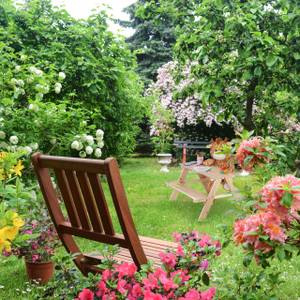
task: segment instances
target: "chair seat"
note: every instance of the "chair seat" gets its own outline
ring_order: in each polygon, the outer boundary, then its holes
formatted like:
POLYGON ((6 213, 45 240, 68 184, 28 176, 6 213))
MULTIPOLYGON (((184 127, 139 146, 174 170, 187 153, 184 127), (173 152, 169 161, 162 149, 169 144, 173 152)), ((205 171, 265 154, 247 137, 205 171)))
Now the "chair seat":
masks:
MULTIPOLYGON (((143 249, 148 260, 153 262, 154 267, 158 267, 161 266, 161 262, 159 256, 160 253, 168 249, 176 249, 177 245, 176 243, 147 237, 139 236, 141 243, 143 249)), ((132 257, 128 249, 124 248, 120 248, 119 253, 113 258, 120 262, 133 262, 132 257)), ((102 256, 98 253, 92 252, 94 253, 90 253, 84 254, 83 262, 95 265, 100 263, 102 256)))

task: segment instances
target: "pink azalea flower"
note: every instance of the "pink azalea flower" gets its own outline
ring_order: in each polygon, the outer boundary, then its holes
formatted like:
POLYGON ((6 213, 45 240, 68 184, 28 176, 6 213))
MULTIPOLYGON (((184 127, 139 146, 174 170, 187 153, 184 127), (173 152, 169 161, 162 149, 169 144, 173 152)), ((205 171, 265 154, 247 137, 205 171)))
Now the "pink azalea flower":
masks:
POLYGON ((112 275, 112 271, 107 269, 103 271, 102 274, 102 280, 105 281, 109 280, 110 279, 112 275))
POLYGON ((293 213, 297 213, 300 209, 300 188, 299 190, 300 183, 300 179, 295 177, 296 176, 288 175, 284 177, 275 177, 268 182, 264 187, 261 192, 261 196, 263 201, 265 201, 268 205, 267 209, 271 210, 278 214, 282 219, 289 220, 288 214, 289 212, 293 213), (288 191, 292 196, 292 200, 291 207, 289 208, 283 205, 281 201, 285 193, 287 192, 286 189, 288 189, 288 191))
POLYGON ((183 257, 184 255, 184 250, 182 246, 180 245, 178 245, 177 248, 176 254, 179 256, 183 257))
POLYGON ((98 283, 97 287, 96 296, 99 297, 103 296, 109 291, 107 287, 106 288, 106 283, 102 280, 98 283))
POLYGON ((193 289, 190 290, 186 293, 184 297, 180 297, 179 300, 200 300, 202 299, 200 294, 197 290, 193 289))
POLYGON ((133 277, 137 270, 137 267, 132 263, 122 263, 122 264, 117 266, 117 270, 119 274, 118 275, 119 278, 123 278, 124 276, 133 277))
POLYGON ((206 235, 202 235, 201 238, 200 242, 199 240, 199 245, 200 247, 204 247, 209 245, 211 244, 211 240, 210 236, 206 235))
POLYGON ((32 262, 37 262, 40 258, 41 257, 37 254, 33 254, 31 257, 32 262))
POLYGON ((121 279, 122 280, 118 280, 117 286, 117 290, 123 295, 125 295, 127 293, 126 286, 127 282, 125 280, 121 279))
POLYGON ((206 270, 207 270, 209 266, 209 262, 206 258, 205 260, 201 261, 200 266, 201 269, 205 271, 206 270))
POLYGON ((160 253, 159 255, 162 262, 166 267, 170 268, 174 268, 176 264, 176 258, 175 254, 174 254, 170 252, 168 253, 160 253))
POLYGON ((282 223, 280 217, 271 212, 262 212, 255 215, 252 215, 242 220, 237 221, 234 226, 234 239, 237 244, 241 244, 246 243, 250 245, 255 249, 261 249, 267 252, 272 248, 265 243, 258 240, 261 229, 263 231, 262 234, 269 236, 270 240, 275 241, 280 243, 284 243, 286 236, 283 229, 281 227, 282 223))
POLYGON ((86 288, 84 289, 80 292, 80 293, 78 297, 79 300, 93 300, 94 298, 94 293, 90 290, 86 288))
POLYGON ((215 288, 211 288, 206 291, 202 292, 201 293, 201 298, 199 299, 204 300, 212 300, 214 298, 216 291, 216 289, 215 288))

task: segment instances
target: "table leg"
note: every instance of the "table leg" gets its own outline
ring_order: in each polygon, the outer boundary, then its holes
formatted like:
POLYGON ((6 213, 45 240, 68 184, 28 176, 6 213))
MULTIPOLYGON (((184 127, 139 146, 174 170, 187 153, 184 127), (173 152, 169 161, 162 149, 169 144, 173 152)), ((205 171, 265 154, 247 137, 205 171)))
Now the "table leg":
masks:
POLYGON ((207 216, 210 209, 213 204, 217 190, 219 186, 220 185, 222 180, 218 179, 219 180, 215 180, 212 185, 207 197, 206 202, 205 202, 198 219, 199 221, 204 220, 207 216))
MULTIPOLYGON (((181 174, 178 181, 180 183, 178 184, 184 185, 185 183, 185 181, 188 171, 189 170, 183 167, 181 173, 181 174)), ((170 196, 170 200, 173 201, 175 201, 177 199, 178 195, 180 192, 176 190, 173 190, 170 196)))
POLYGON ((210 191, 213 183, 211 179, 203 175, 199 174, 198 174, 200 181, 204 187, 208 194, 210 191))
POLYGON ((234 187, 233 182, 233 176, 228 175, 224 177, 225 182, 226 182, 229 187, 230 191, 233 192, 236 190, 238 190, 234 187))

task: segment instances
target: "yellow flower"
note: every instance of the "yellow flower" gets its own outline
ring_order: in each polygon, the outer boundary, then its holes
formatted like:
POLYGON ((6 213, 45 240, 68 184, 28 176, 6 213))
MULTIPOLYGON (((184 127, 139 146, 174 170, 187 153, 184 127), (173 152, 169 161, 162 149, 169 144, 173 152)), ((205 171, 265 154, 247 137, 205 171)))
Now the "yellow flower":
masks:
POLYGON ((4 172, 4 171, 1 167, 0 172, 0 181, 2 181, 6 179, 4 172))
POLYGON ((14 226, 19 228, 23 226, 25 224, 21 217, 16 213, 14 213, 12 217, 13 223, 14 226))
POLYGON ((14 240, 18 233, 19 229, 18 227, 14 226, 7 226, 1 229, 0 230, 0 238, 11 241, 14 240))
POLYGON ((14 173, 18 176, 21 176, 22 174, 21 172, 24 168, 23 164, 22 166, 22 161, 20 160, 19 159, 17 165, 15 165, 13 169, 14 173))

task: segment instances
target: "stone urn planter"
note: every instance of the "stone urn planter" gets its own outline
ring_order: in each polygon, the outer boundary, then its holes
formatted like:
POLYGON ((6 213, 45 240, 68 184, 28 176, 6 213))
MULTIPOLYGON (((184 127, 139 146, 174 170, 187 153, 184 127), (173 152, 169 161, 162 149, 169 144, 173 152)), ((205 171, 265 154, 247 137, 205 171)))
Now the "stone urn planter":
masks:
POLYGON ((213 153, 212 157, 216 160, 225 160, 226 156, 225 154, 221 153, 213 153))
POLYGON ((158 163, 162 165, 161 169, 159 170, 162 172, 169 172, 168 166, 171 164, 172 160, 172 154, 168 153, 159 153, 161 154, 157 154, 158 162, 158 163))
POLYGON ((41 284, 45 284, 52 278, 54 271, 54 262, 51 261, 47 262, 30 262, 25 260, 26 272, 29 280, 32 281, 37 281, 41 284))

